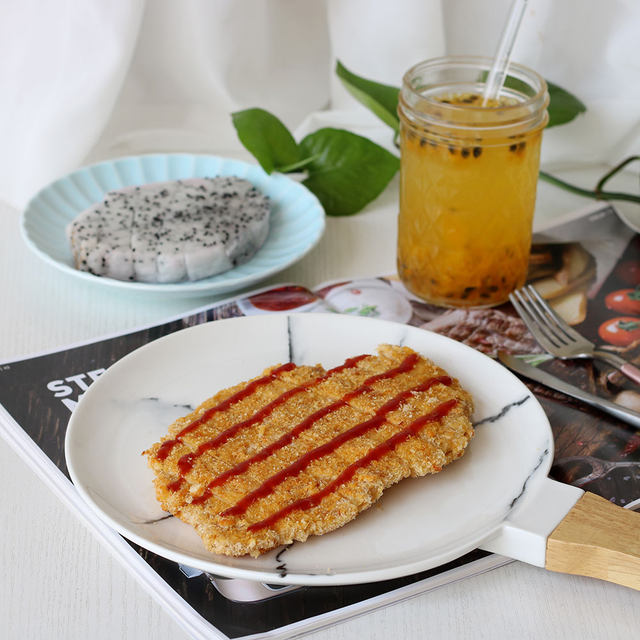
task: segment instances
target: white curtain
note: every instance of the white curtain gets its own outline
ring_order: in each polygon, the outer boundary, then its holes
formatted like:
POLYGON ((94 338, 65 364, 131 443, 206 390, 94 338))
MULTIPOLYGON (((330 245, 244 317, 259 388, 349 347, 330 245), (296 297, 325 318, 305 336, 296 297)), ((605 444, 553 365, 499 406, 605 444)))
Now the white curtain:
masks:
MULTIPOLYGON (((447 54, 493 54, 511 0, 125 0, 1 0, 0 9, 0 199, 18 208, 50 181, 83 164, 103 158, 154 151, 196 151, 227 155, 243 153, 230 120, 231 111, 254 106, 266 107, 294 129, 311 113, 328 109, 366 114, 334 77, 335 59, 340 59, 352 72, 398 86, 404 70, 420 59, 447 54)), ((589 111, 571 124, 546 131, 542 160, 595 160, 612 162, 640 149, 640 1, 626 0, 530 0, 513 57, 581 98, 589 111)))

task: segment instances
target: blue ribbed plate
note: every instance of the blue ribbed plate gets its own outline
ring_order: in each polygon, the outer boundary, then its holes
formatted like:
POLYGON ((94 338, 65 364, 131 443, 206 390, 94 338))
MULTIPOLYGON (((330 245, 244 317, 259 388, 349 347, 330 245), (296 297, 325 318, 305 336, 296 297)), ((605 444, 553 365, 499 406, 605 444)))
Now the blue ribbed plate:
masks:
POLYGON ((65 272, 89 282, 140 292, 166 293, 189 296, 225 293, 247 287, 284 269, 299 260, 319 242, 325 227, 325 217, 323 209, 316 197, 302 185, 280 174, 268 175, 259 166, 217 156, 183 154, 155 154, 129 157, 108 161, 82 168, 59 179, 43 189, 29 202, 22 216, 22 232, 27 245, 46 262, 65 272), (171 180, 215 176, 235 176, 249 180, 272 200, 270 232, 264 245, 251 260, 228 271, 199 281, 163 284, 122 281, 94 275, 74 268, 70 246, 66 233, 66 227, 78 214, 94 203, 102 200, 106 192, 128 186, 171 180))

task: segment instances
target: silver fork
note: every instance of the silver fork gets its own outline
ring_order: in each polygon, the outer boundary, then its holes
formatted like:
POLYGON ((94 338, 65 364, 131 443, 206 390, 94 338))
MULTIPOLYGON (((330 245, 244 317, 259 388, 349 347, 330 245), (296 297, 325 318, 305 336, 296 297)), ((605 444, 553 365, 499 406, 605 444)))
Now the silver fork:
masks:
POLYGON ((518 313, 538 342, 547 352, 561 359, 586 358, 593 358, 607 363, 617 369, 635 383, 640 384, 640 370, 636 367, 618 355, 598 348, 572 328, 549 306, 532 285, 527 285, 511 293, 509 298, 518 313))

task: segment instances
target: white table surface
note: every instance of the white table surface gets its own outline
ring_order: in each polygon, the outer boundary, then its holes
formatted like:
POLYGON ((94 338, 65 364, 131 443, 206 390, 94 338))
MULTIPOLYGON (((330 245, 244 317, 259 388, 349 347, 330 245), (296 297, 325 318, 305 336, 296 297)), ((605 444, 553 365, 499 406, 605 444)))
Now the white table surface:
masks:
MULTIPOLYGON (((186 640, 188 636, 118 562, 114 561, 90 533, 4 442, 0 439, 0 561, 0 639, 130 639, 186 640)), ((636 591, 592 579, 556 574, 517 562, 306 636, 314 640, 337 640, 345 638, 461 639, 542 638, 549 640, 636 638, 640 627, 640 594, 636 591)), ((0 361, 155 322, 209 302, 206 298, 161 301, 129 296, 99 286, 87 285, 49 267, 27 250, 19 234, 19 212, 0 203, 0 361)), ((395 267, 395 200, 397 189, 395 182, 372 207, 350 219, 329 219, 327 231, 320 245, 305 259, 273 280, 312 285, 325 279, 392 273, 395 267)), ((537 225, 564 212, 590 203, 542 184, 536 214, 537 225)))

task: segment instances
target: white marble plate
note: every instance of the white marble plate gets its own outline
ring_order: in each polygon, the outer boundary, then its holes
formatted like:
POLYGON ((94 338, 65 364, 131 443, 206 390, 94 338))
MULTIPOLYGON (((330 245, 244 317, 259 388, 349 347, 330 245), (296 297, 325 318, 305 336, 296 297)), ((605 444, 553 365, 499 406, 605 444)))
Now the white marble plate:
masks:
POLYGON ((415 573, 446 562, 474 548, 499 529, 505 518, 518 509, 523 497, 542 485, 552 464, 552 434, 544 412, 527 388, 501 365, 473 349, 445 337, 413 327, 376 319, 312 313, 288 315, 264 315, 216 321, 180 331, 144 346, 118 361, 89 388, 72 415, 66 435, 66 460, 72 479, 81 494, 103 520, 129 539, 164 557, 218 575, 275 583, 318 585, 370 582, 415 573), (476 434, 466 455, 435 476, 407 480, 388 490, 378 504, 341 529, 256 558, 231 558, 208 553, 191 527, 172 517, 167 517, 155 500, 151 473, 141 452, 165 433, 168 425, 219 389, 259 374, 267 365, 291 360, 299 364, 321 363, 329 369, 349 356, 373 351, 380 342, 407 345, 440 363, 474 395, 476 434))

